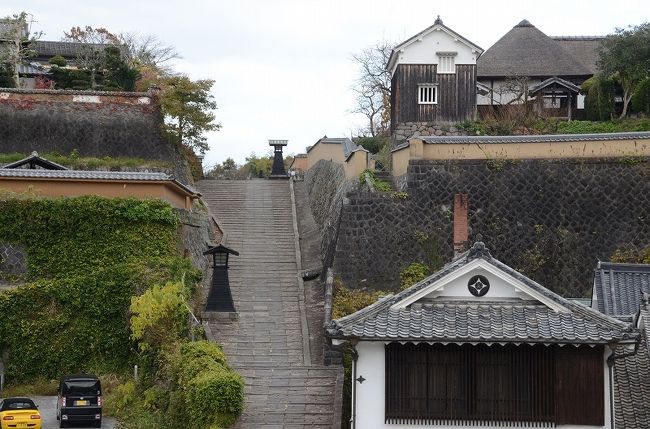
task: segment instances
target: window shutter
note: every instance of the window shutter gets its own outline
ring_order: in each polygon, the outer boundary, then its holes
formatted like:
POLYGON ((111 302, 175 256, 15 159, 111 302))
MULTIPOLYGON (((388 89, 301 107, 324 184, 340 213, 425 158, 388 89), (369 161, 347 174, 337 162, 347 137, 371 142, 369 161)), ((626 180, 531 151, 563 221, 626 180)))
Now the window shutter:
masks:
POLYGON ((592 348, 585 346, 577 348, 572 346, 567 346, 556 349, 556 377, 555 384, 556 424, 592 425, 599 426, 604 425, 604 384, 603 347, 597 347, 592 348))

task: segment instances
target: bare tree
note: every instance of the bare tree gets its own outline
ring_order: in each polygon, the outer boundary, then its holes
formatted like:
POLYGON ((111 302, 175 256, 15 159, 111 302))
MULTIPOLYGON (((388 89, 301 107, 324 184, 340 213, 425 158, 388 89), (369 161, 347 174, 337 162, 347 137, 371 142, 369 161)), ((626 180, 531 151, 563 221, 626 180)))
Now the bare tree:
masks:
POLYGON ((387 66, 392 50, 393 43, 382 42, 378 44, 365 49, 358 54, 354 54, 352 58, 360 67, 359 75, 353 86, 353 90, 357 93, 356 106, 352 112, 364 114, 368 120, 368 131, 372 137, 387 133, 390 125, 391 76, 387 66))
POLYGON ((504 105, 508 105, 526 103, 528 100, 528 94, 529 86, 527 77, 515 75, 507 77, 505 81, 494 92, 499 95, 499 104, 504 105), (505 98, 506 102, 501 101, 505 98))
POLYGON ((96 75, 105 68, 107 59, 106 52, 106 46, 111 45, 120 46, 121 42, 118 36, 110 32, 104 28, 93 28, 88 25, 83 28, 79 27, 72 27, 69 32, 64 32, 64 41, 80 43, 76 58, 77 66, 90 71, 91 85, 92 89, 96 89, 96 75))
POLYGON ((119 36, 122 44, 126 46, 128 53, 128 59, 131 63, 132 67, 139 68, 146 67, 154 70, 163 75, 167 75, 172 74, 172 69, 169 63, 170 61, 181 57, 173 46, 165 44, 155 36, 151 35, 143 35, 136 33, 124 33, 119 36))
POLYGON ((30 34, 28 20, 27 22, 28 13, 24 12, 0 19, 0 41, 4 42, 0 48, 0 64, 9 64, 13 72, 13 79, 16 85, 19 86, 19 67, 25 59, 35 55, 34 46, 34 42, 40 37, 41 33, 34 33, 30 34))

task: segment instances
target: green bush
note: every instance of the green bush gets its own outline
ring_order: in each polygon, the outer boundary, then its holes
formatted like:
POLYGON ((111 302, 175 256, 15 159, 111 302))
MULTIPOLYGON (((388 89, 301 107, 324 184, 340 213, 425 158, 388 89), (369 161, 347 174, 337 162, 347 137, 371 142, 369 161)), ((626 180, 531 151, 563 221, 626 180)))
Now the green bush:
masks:
POLYGON ((209 426, 205 423, 216 423, 220 426, 228 427, 233 424, 236 418, 242 411, 244 398, 243 391, 244 385, 241 376, 231 371, 219 370, 209 370, 203 372, 189 382, 185 389, 189 415, 192 423, 191 427, 199 428, 209 426))
POLYGON ((639 113, 643 113, 650 116, 650 78, 647 78, 638 85, 634 94, 631 100, 631 111, 639 113))
POLYGON ((418 262, 414 262, 405 268, 400 274, 400 283, 403 290, 417 283, 425 278, 430 274, 429 267, 426 265, 418 262))
POLYGON ((60 55, 57 55, 49 59, 49 64, 54 65, 61 67, 63 67, 67 66, 67 61, 64 57, 60 55))

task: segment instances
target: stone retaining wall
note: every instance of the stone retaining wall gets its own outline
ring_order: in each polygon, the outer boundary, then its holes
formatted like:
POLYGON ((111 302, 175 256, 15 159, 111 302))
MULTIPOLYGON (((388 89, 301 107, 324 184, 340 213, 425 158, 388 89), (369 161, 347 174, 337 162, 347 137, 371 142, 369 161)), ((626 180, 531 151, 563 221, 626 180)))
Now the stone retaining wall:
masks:
POLYGON ((163 120, 157 97, 146 93, 101 93, 86 91, 66 91, 1 89, 0 94, 0 153, 29 153, 36 150, 41 153, 52 152, 66 155, 75 150, 80 156, 99 157, 129 157, 167 161, 172 165, 174 176, 185 183, 192 183, 188 165, 178 149, 168 142, 162 131, 163 120))
MULTIPOLYGON (((408 197, 353 191, 341 200, 338 234, 328 232, 322 246, 325 252, 334 253, 334 274, 350 287, 367 287, 384 290, 394 290, 399 286, 399 273, 412 262, 419 261, 436 267, 451 260, 453 254, 452 241, 453 198, 456 193, 468 193, 470 241, 476 240, 480 234, 494 256, 546 286, 566 296, 589 296, 591 289, 593 270, 598 260, 608 260, 616 249, 630 247, 638 248, 650 244, 650 158, 634 159, 536 160, 497 161, 491 160, 447 161, 411 160, 406 177, 408 197), (331 239, 333 235, 339 238, 334 245, 331 239)), ((331 170, 310 171, 312 183, 311 194, 321 200, 338 196, 343 189, 339 184, 337 193, 322 191, 316 184, 326 183, 331 170)), ((327 215, 322 201, 311 206, 319 212, 320 224, 331 226, 336 218, 336 210, 327 215)))

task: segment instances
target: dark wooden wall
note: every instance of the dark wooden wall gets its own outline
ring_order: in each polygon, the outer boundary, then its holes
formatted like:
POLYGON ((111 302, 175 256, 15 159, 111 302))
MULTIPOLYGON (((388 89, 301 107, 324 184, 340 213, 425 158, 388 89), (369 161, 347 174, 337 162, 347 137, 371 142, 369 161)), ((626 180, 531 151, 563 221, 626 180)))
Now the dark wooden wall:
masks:
POLYGON ((385 422, 393 424, 432 424, 443 421, 451 426, 456 422, 474 423, 501 422, 535 422, 540 427, 553 427, 557 424, 591 425, 602 426, 604 422, 604 386, 603 347, 504 345, 476 345, 404 344, 393 343, 386 346, 386 373, 385 422))
POLYGON ((392 106, 391 121, 393 128, 399 123, 408 122, 430 122, 434 123, 447 122, 458 122, 474 119, 476 108, 476 65, 456 65, 456 74, 437 74, 435 65, 399 64, 393 77, 391 87, 392 106), (418 105, 418 85, 422 83, 438 83, 438 103, 433 105, 418 105))

